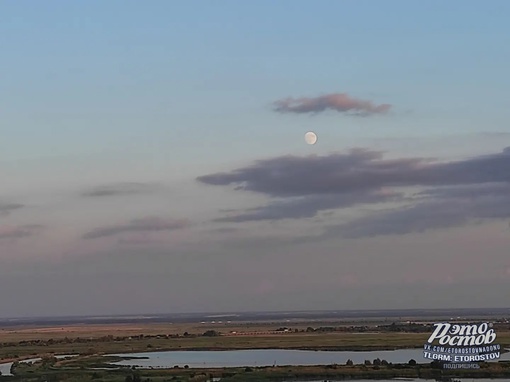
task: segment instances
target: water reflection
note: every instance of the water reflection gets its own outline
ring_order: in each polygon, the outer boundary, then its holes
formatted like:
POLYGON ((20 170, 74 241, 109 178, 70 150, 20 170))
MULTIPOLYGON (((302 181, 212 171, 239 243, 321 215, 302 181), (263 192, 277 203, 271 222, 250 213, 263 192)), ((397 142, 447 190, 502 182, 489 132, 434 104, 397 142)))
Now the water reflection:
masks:
MULTIPOLYGON (((385 351, 366 351, 362 352, 344 351, 310 351, 274 349, 258 350, 212 351, 173 351, 144 353, 114 354, 123 357, 141 357, 145 359, 134 359, 115 362, 114 365, 161 368, 168 368, 187 365, 194 368, 217 367, 251 367, 291 365, 295 366, 344 364, 350 359, 355 364, 363 364, 367 359, 371 362, 376 359, 385 360, 391 363, 406 363, 413 359, 418 363, 430 363, 430 360, 423 359, 423 349, 405 349, 385 351)), ((501 360, 510 360, 510 352, 501 355, 501 360)))

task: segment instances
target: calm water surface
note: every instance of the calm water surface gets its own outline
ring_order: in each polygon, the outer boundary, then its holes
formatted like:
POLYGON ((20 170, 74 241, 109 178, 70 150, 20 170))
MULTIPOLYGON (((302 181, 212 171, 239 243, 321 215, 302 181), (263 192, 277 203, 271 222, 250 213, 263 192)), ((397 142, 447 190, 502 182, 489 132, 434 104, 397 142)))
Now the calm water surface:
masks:
POLYGON ((0 364, 0 371, 1 375, 5 376, 7 375, 11 375, 10 372, 11 363, 2 363, 4 364, 0 364))
MULTIPOLYGON (((341 351, 337 352, 329 351, 303 351, 299 350, 266 349, 260 350, 210 351, 173 351, 144 353, 112 354, 123 357, 147 357, 147 359, 124 360, 113 364, 117 365, 160 368, 168 368, 187 365, 194 368, 213 367, 231 367, 289 365, 314 365, 343 364, 349 359, 358 365, 366 360, 372 361, 377 358, 394 363, 402 363, 407 362, 411 359, 415 359, 419 363, 429 363, 422 356, 422 349, 404 349, 392 351, 379 351, 357 352, 341 351)), ((0 364, 1 375, 10 375, 11 363, 0 364)), ((510 353, 501 354, 500 360, 510 360, 510 353)), ((477 379, 476 382, 487 382, 492 380, 477 379)), ((38 361, 39 358, 22 361, 31 362, 38 361)), ((510 381, 506 379, 499 379, 496 381, 510 381)), ((426 381, 417 379, 412 381, 426 381)), ((59 359, 67 356, 58 356, 59 359)))
MULTIPOLYGON (((412 359, 420 363, 427 363, 431 361, 423 359, 423 349, 406 349, 386 351, 369 351, 363 352, 341 351, 309 351, 274 349, 258 350, 212 351, 173 351, 123 354, 113 354, 122 357, 147 357, 147 359, 139 359, 125 360, 113 363, 116 365, 161 368, 168 368, 187 365, 194 368, 211 367, 233 367, 287 365, 301 366, 312 365, 345 364, 349 358, 356 364, 360 364, 367 360, 372 361, 377 358, 394 363, 405 363, 412 359)), ((510 353, 501 354, 500 360, 510 360, 510 353)))

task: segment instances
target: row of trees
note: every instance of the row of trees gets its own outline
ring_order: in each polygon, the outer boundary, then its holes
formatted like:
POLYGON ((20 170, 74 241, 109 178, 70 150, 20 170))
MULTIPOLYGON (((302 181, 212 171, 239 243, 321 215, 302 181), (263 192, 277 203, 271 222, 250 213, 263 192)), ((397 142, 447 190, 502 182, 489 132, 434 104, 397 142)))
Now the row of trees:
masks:
POLYGON ((309 326, 304 332, 350 332, 354 333, 369 332, 398 332, 421 333, 429 332, 433 329, 432 325, 426 324, 407 323, 403 324, 392 323, 391 325, 369 326, 347 326, 335 327, 331 326, 314 328, 309 326))
MULTIPOLYGON (((379 359, 380 358, 377 358, 372 361, 368 360, 364 360, 364 365, 385 366, 392 365, 388 361, 379 359)), ((411 359, 408 363, 408 365, 412 366, 416 366, 417 362, 413 359, 411 359)), ((354 366, 354 362, 350 359, 346 360, 346 365, 350 366, 354 366)))
POLYGON ((209 336, 216 336, 221 334, 218 332, 213 330, 209 330, 199 335, 184 332, 182 335, 176 334, 143 335, 143 334, 131 336, 114 336, 110 335, 106 336, 91 338, 79 338, 81 337, 72 338, 64 337, 66 338, 42 340, 40 339, 34 340, 25 340, 17 342, 8 342, 0 343, 0 348, 24 346, 47 346, 57 344, 86 343, 116 342, 120 342, 128 340, 159 339, 165 339, 186 337, 209 336))

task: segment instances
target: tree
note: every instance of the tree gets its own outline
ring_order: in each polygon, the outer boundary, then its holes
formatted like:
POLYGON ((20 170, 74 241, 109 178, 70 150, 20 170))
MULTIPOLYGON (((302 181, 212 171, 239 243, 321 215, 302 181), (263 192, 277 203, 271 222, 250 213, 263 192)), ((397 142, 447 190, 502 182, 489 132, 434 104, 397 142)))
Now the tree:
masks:
POLYGON ((407 363, 411 366, 416 366, 417 362, 413 359, 412 359, 407 363))
POLYGON ((13 362, 13 363, 10 368, 10 374, 15 374, 15 369, 19 366, 19 362, 17 361, 13 362))
POLYGON ((366 365, 371 365, 371 361, 369 360, 365 360, 364 363, 366 365))
POLYGON ((350 359, 349 359, 346 361, 346 365, 349 366, 353 366, 353 361, 350 359))

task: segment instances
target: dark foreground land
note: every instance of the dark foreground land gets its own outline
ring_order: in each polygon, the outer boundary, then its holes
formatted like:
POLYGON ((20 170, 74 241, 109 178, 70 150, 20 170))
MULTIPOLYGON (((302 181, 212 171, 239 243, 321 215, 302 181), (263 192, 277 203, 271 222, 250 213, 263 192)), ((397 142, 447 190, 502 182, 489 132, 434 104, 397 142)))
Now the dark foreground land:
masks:
POLYGON ((442 381, 452 381, 458 378, 510 378, 510 362, 488 363, 482 363, 480 369, 460 370, 443 370, 440 364, 433 363, 424 365, 406 364, 370 365, 337 365, 296 367, 292 366, 252 368, 230 368, 204 369, 176 368, 161 370, 134 370, 127 367, 119 370, 91 370, 92 368, 107 367, 103 360, 96 357, 89 357, 78 360, 60 362, 59 366, 47 360, 38 364, 18 366, 15 376, 1 378, 6 381, 40 382, 45 381, 74 381, 78 382, 93 381, 128 382, 193 382, 216 381, 220 378, 222 382, 254 382, 320 380, 346 380, 369 379, 418 378, 442 381))

